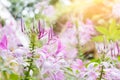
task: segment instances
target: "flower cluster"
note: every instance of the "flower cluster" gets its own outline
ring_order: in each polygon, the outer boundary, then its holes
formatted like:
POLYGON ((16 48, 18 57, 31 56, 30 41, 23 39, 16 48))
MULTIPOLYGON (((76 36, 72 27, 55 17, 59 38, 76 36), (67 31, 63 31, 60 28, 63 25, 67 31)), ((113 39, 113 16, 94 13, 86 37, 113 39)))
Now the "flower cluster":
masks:
MULTIPOLYGON (((7 24, 4 26, 0 25, 0 80, 120 80, 120 75, 119 77, 120 71, 120 44, 119 42, 120 38, 115 38, 119 36, 119 32, 118 33, 117 29, 119 30, 119 26, 118 24, 113 22, 108 30, 110 30, 111 31, 107 31, 107 27, 106 29, 102 28, 97 32, 94 27, 96 27, 92 21, 93 20, 86 20, 86 22, 80 21, 77 18, 76 21, 70 22, 69 20, 64 26, 66 27, 61 34, 55 34, 54 31, 52 23, 47 24, 46 20, 41 19, 37 21, 38 20, 33 20, 32 24, 27 25, 23 18, 22 18, 19 25, 12 23, 7 24), (84 45, 91 41, 94 36, 97 36, 98 39, 103 39, 103 37, 107 37, 103 40, 107 42, 99 41, 101 42, 93 41, 96 44, 93 46, 95 46, 94 50, 95 50, 98 57, 89 60, 84 57, 85 54, 83 48, 84 45), (114 31, 115 24, 118 25, 114 31), (113 34, 110 34, 110 33, 113 29, 113 34), (19 26, 15 28, 13 26, 19 26), (118 34, 116 37, 114 34, 118 34), (99 32, 100 30, 101 34, 99 32)), ((45 8, 42 13, 48 17, 51 17, 51 15, 54 15, 54 9, 52 5, 48 6, 48 3, 41 2, 41 4, 39 4, 45 7, 45 8), (47 13, 51 11, 50 15, 47 13)), ((117 17, 119 17, 119 11, 116 11, 117 8, 119 8, 119 4, 117 4, 113 6, 113 14, 117 17)), ((94 54, 93 51, 88 50, 87 53, 90 53, 94 54)), ((89 49, 93 45, 88 45, 89 49)), ((87 50, 87 46, 86 49, 84 50, 87 50)))

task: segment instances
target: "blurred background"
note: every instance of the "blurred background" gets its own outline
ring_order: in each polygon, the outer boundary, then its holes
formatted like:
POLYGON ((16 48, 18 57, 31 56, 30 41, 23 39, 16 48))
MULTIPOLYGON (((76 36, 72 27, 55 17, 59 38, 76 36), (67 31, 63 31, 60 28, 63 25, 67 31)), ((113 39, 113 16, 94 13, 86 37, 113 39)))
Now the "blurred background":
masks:
POLYGON ((67 21, 71 20, 76 19, 76 18, 84 21, 88 18, 92 20, 95 24, 102 24, 106 22, 104 21, 108 21, 111 17, 114 18, 119 18, 120 14, 119 15, 120 11, 119 8, 120 8, 119 4, 120 0, 0 0, 0 23, 3 25, 10 20, 14 20, 16 21, 23 17, 29 21, 29 20, 34 18, 37 19, 43 19, 47 21, 49 22, 47 23, 59 25, 64 25, 67 21))
MULTIPOLYGON (((18 30, 18 26, 20 26, 20 20, 23 19, 27 26, 31 26, 31 24, 35 24, 32 22, 40 20, 44 22, 45 20, 46 24, 45 26, 50 27, 52 24, 55 33, 59 35, 65 31, 65 29, 69 26, 70 28, 72 24, 77 25, 79 21, 86 22, 88 19, 92 21, 95 27, 98 26, 102 26, 106 27, 107 23, 109 23, 111 19, 115 19, 117 23, 120 23, 120 0, 0 0, 0 28, 10 24, 12 25, 11 27, 17 30, 18 30)), ((87 48, 87 45, 93 45, 91 41, 90 44, 85 44, 85 48, 87 48)), ((24 41, 22 41, 26 43, 23 44, 26 44, 27 43, 24 41)), ((98 35, 97 32, 96 35, 98 35)), ((22 38, 21 38, 22 40, 24 39, 22 38)), ((84 44, 83 41, 82 44, 84 44)), ((87 52, 89 50, 88 48, 87 52)), ((89 49, 92 50, 94 49, 89 49)), ((92 53, 94 53, 93 51, 92 53)), ((20 35, 19 36, 20 38, 20 35)))

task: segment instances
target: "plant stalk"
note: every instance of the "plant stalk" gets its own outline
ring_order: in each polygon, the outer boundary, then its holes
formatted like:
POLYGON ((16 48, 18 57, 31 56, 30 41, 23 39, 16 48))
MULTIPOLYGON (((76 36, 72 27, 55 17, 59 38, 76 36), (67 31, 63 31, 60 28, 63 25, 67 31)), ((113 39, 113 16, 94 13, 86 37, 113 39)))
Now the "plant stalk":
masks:
POLYGON ((30 46, 32 54, 32 55, 29 59, 29 63, 30 63, 28 67, 28 69, 25 74, 25 78, 22 80, 29 80, 30 78, 30 71, 31 71, 33 67, 33 63, 34 59, 33 61, 34 55, 35 43, 35 37, 33 33, 31 36, 31 42, 30 46))

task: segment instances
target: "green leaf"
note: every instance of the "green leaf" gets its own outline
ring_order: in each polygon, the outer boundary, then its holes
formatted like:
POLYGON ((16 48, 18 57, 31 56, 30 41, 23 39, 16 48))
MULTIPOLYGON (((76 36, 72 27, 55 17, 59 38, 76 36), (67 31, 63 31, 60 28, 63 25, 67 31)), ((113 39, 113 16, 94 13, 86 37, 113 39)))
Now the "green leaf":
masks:
POLYGON ((117 27, 116 22, 115 20, 111 20, 111 22, 109 28, 109 32, 111 33, 115 31, 116 29, 117 31, 117 29, 116 25, 117 27))
POLYGON ((118 61, 120 61, 120 56, 118 56, 118 61))
MULTIPOLYGON (((115 41, 120 40, 120 31, 118 27, 118 25, 114 19, 111 19, 110 24, 108 28, 104 27, 100 26, 102 27, 98 26, 100 27, 96 27, 96 30, 102 34, 102 36, 104 36, 107 41, 111 41, 109 40, 115 41)), ((99 36, 92 39, 95 41, 103 41, 103 39, 100 35, 100 38, 99 36)))
POLYGON ((97 37, 93 37, 92 40, 97 42, 101 42, 105 40, 104 39, 103 36, 95 36, 97 37))
POLYGON ((107 28, 99 26, 95 28, 97 29, 96 30, 102 34, 104 35, 108 35, 109 34, 109 30, 108 32, 107 28))
POLYGON ((99 66, 97 65, 101 63, 100 59, 92 59, 92 60, 84 66, 88 67, 88 65, 92 63, 97 63, 93 65, 95 66, 93 67, 99 66))
POLYGON ((19 80, 19 76, 16 74, 10 74, 10 80, 19 80))
POLYGON ((68 67, 67 66, 67 70, 68 70, 72 72, 72 69, 68 67))

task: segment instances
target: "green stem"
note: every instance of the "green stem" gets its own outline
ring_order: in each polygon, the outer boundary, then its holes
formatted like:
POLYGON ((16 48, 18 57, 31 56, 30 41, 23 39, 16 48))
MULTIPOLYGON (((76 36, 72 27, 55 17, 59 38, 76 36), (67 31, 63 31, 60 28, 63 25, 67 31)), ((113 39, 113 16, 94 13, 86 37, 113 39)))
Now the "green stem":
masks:
POLYGON ((25 79, 23 80, 29 80, 30 74, 30 70, 32 70, 33 62, 33 58, 32 60, 33 56, 30 61, 30 65, 28 67, 28 71, 26 72, 25 79))
POLYGON ((76 36, 77 42, 76 46, 78 53, 78 58, 82 58, 83 54, 81 53, 80 44, 79 33, 78 24, 76 20, 76 28, 75 26, 76 30, 76 36))
MULTIPOLYGON (((104 65, 102 63, 100 74, 99 80, 102 80, 103 73, 104 69, 104 65)), ((104 59, 105 61, 105 57, 104 53, 105 55, 104 51, 101 58, 103 63, 104 59)))
POLYGON ((3 80, 8 80, 7 72, 5 71, 3 71, 3 77, 4 75, 3 80))
POLYGON ((35 36, 33 35, 31 35, 31 44, 30 44, 32 55, 29 59, 29 63, 30 63, 28 67, 28 69, 25 74, 25 78, 22 80, 29 80, 30 76, 30 71, 31 71, 33 67, 33 63, 34 59, 33 61, 34 55, 33 56, 34 52, 33 52, 35 48, 35 36))
POLYGON ((102 80, 102 78, 104 66, 102 65, 101 69, 100 74, 99 80, 102 80))

